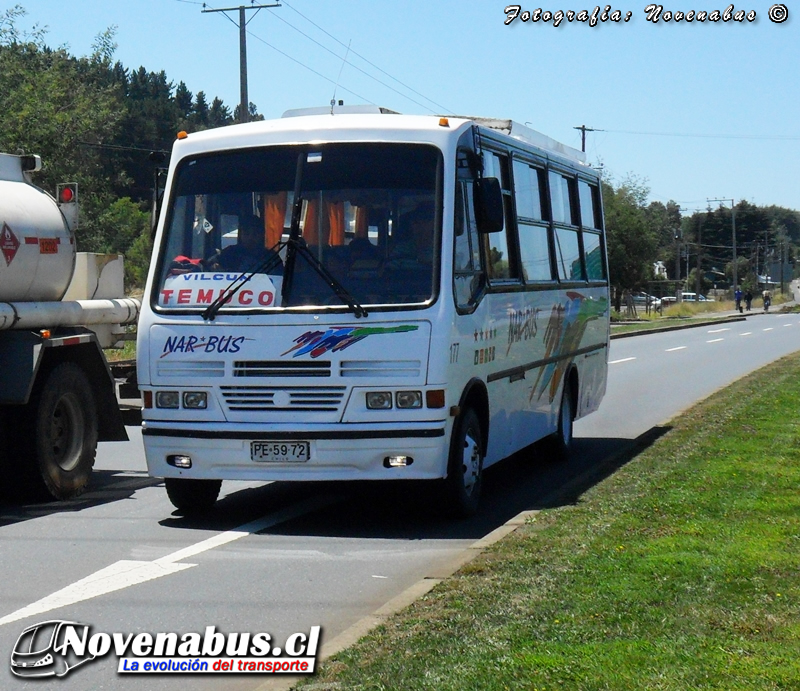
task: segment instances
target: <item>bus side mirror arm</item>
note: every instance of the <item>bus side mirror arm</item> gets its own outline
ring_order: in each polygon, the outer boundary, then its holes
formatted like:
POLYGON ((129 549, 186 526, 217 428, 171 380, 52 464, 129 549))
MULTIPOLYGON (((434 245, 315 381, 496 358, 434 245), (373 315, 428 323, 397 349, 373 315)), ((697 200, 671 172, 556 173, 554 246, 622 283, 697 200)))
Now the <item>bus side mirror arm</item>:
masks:
POLYGON ((502 193, 499 180, 495 178, 482 178, 475 181, 475 203, 475 214, 479 233, 492 233, 501 231, 504 226, 504 219, 502 193))

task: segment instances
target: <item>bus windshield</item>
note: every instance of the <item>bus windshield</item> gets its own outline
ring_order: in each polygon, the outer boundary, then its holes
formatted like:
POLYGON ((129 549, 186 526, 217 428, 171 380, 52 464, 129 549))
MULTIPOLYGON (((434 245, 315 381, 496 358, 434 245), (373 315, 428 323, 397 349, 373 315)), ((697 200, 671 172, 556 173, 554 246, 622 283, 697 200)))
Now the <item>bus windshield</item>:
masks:
POLYGON ((221 152, 184 160, 175 172, 154 302, 159 308, 204 309, 225 294, 224 310, 346 306, 331 284, 331 276, 357 304, 375 306, 426 304, 435 299, 441 215, 436 203, 441 177, 441 154, 435 147, 415 144, 340 143, 296 146, 279 146, 221 152), (286 267, 287 248, 295 200, 295 185, 299 186, 299 242, 308 249, 286 267), (255 271, 229 299, 225 291, 230 284, 255 271), (284 296, 284 283, 292 285, 284 296))

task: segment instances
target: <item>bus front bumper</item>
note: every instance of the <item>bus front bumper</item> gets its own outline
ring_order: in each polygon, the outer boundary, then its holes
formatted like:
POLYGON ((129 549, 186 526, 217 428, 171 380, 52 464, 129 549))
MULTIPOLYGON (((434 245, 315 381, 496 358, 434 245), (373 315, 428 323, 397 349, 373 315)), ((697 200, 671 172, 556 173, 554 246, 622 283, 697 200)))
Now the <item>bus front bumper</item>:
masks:
POLYGON ((155 477, 263 481, 386 480, 429 480, 446 476, 449 442, 452 422, 448 420, 436 423, 346 427, 322 425, 304 428, 295 427, 244 425, 219 429, 212 425, 188 425, 184 423, 144 422, 142 432, 149 475, 155 477), (309 460, 288 462, 265 462, 254 459, 253 444, 308 442, 309 460), (191 467, 176 467, 176 457, 180 465, 190 462, 191 467))

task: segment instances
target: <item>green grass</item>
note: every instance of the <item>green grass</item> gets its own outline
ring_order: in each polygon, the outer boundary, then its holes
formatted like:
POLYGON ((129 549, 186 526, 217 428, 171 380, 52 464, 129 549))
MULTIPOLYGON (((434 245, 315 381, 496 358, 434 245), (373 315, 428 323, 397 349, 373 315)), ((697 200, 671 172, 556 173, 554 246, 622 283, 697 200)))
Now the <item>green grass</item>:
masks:
POLYGON ((115 362, 125 360, 136 359, 136 341, 125 341, 123 348, 113 348, 105 349, 104 352, 106 359, 110 362, 115 362))
POLYGON ((713 317, 706 319, 698 317, 671 317, 673 318, 628 323, 616 324, 612 323, 611 331, 612 335, 669 328, 678 328, 682 326, 698 326, 709 324, 718 323, 721 319, 713 317))
POLYGON ((356 644, 324 663, 318 676, 304 682, 318 689, 534 689, 543 690, 712 689, 739 690, 800 689, 800 353, 772 365, 722 391, 674 421, 671 430, 574 503, 539 512, 533 519, 356 644))

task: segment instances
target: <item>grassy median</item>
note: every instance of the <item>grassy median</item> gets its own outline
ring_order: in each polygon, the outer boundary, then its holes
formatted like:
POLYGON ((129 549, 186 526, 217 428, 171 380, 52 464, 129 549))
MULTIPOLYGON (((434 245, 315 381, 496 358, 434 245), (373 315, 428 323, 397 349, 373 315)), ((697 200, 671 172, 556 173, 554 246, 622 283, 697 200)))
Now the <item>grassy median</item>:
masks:
POLYGON ((499 689, 573 690, 686 689, 800 689, 800 354, 781 360, 722 391, 673 421, 670 430, 608 478, 583 494, 577 502, 546 510, 356 644, 323 664, 319 675, 304 682, 316 689, 499 689))

